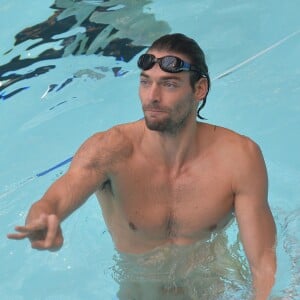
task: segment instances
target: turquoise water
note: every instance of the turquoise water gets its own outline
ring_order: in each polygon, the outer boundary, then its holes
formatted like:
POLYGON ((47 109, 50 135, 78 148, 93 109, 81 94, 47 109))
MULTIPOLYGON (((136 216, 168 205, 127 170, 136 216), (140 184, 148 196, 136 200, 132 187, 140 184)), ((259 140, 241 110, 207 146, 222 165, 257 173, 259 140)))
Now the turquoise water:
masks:
POLYGON ((26 241, 18 242, 8 241, 5 236, 17 224, 23 223, 31 203, 39 198, 48 186, 68 168, 66 160, 72 156, 80 144, 94 132, 104 130, 115 124, 136 120, 142 116, 137 92, 139 72, 136 68, 136 57, 157 37, 168 32, 182 32, 196 39, 206 52, 212 83, 212 89, 203 113, 209 122, 230 128, 251 137, 261 145, 268 168, 270 185, 269 200, 278 228, 278 275, 273 294, 283 299, 300 299, 300 237, 299 232, 300 224, 300 167, 299 150, 300 40, 299 1, 233 1, 191 0, 183 1, 36 1, 27 2, 0 0, 1 25, 0 46, 0 183, 0 299, 113 299, 118 288, 111 276, 114 249, 94 196, 63 224, 65 244, 61 251, 56 253, 38 252, 31 249, 26 241))

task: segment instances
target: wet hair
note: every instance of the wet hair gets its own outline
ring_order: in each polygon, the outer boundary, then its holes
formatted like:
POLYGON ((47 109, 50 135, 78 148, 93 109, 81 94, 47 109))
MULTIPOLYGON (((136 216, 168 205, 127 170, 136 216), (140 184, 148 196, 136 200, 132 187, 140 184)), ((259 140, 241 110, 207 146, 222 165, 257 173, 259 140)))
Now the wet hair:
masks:
POLYGON ((204 119, 200 114, 201 109, 205 106, 206 102, 207 95, 210 89, 211 84, 207 65, 205 59, 205 54, 196 41, 184 35, 185 34, 176 33, 174 34, 168 34, 161 37, 153 42, 148 51, 150 50, 167 51, 171 51, 180 54, 184 55, 189 58, 191 64, 196 66, 200 72, 190 72, 190 84, 194 90, 196 82, 204 75, 206 77, 208 84, 208 89, 206 94, 202 101, 202 102, 197 111, 197 115, 200 119, 204 119))

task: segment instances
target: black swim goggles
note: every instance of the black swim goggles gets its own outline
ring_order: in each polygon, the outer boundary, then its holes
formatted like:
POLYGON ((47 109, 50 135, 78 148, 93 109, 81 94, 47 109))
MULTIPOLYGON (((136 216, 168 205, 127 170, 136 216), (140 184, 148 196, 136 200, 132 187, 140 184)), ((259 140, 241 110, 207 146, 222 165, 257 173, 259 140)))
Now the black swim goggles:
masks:
POLYGON ((190 64, 175 56, 170 56, 172 55, 161 57, 162 58, 157 58, 153 55, 147 53, 140 56, 137 63, 138 67, 143 70, 148 70, 152 68, 155 64, 156 63, 158 63, 161 69, 166 72, 171 73, 176 73, 184 71, 194 71, 202 75, 203 76, 201 71, 196 67, 190 64))

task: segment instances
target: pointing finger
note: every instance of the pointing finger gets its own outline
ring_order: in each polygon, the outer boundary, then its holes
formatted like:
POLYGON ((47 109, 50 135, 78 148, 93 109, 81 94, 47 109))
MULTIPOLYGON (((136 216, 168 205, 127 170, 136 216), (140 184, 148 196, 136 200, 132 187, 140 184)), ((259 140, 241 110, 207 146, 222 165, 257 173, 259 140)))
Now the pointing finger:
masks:
POLYGON ((31 223, 29 223, 23 226, 16 226, 15 229, 16 231, 24 233, 30 233, 36 231, 45 229, 47 224, 47 220, 43 216, 41 217, 35 221, 31 223))
POLYGON ((9 233, 11 234, 7 234, 7 238, 16 240, 20 240, 25 238, 28 237, 29 233, 9 233))

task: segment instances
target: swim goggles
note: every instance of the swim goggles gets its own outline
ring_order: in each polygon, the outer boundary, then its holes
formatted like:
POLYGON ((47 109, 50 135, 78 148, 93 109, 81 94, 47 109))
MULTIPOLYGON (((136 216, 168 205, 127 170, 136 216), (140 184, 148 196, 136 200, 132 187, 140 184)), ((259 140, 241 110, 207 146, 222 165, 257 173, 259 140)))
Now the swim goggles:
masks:
POLYGON ((152 68, 155 64, 156 63, 158 63, 161 69, 166 72, 171 73, 176 73, 184 71, 193 71, 197 72, 201 74, 200 70, 196 67, 190 64, 175 56, 166 56, 159 58, 157 58, 153 55, 147 53, 140 56, 137 63, 138 67, 143 70, 148 70, 152 68))

